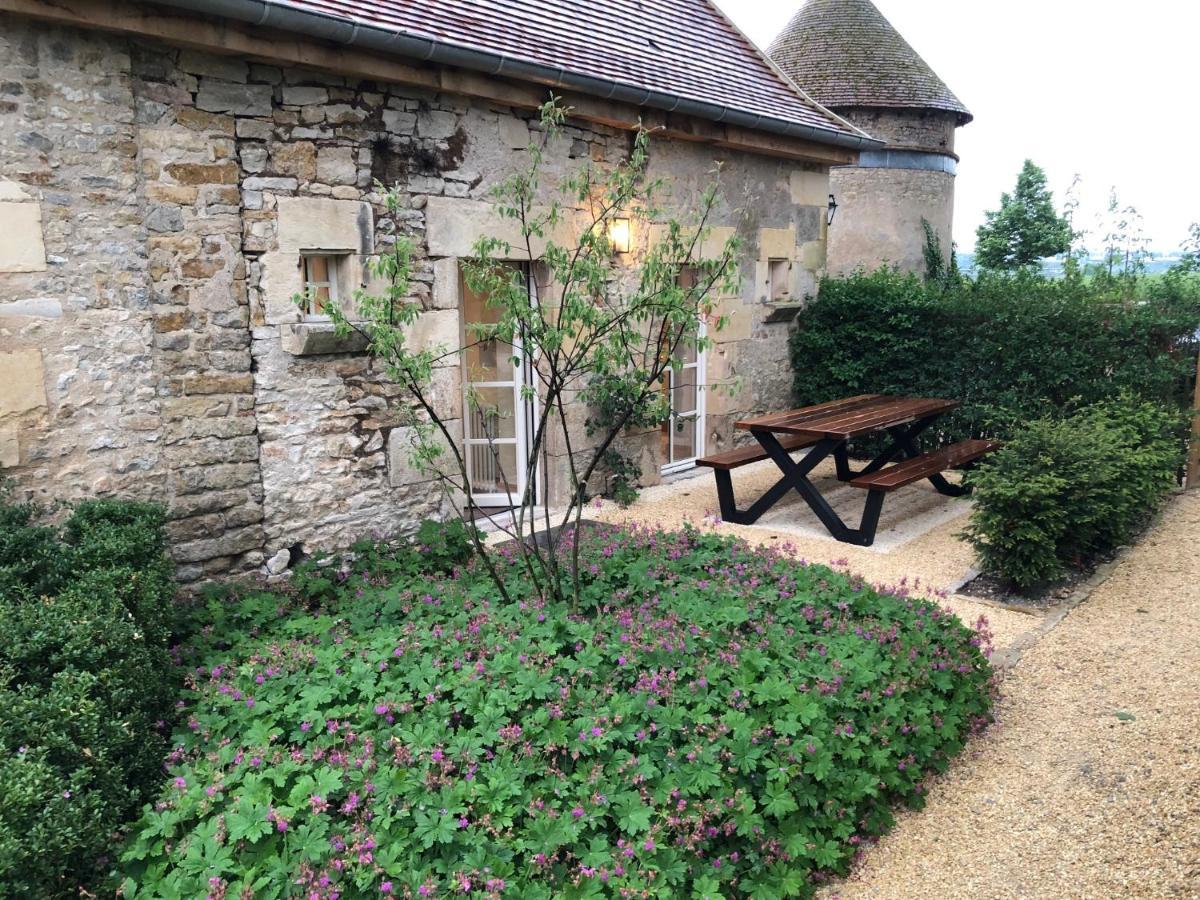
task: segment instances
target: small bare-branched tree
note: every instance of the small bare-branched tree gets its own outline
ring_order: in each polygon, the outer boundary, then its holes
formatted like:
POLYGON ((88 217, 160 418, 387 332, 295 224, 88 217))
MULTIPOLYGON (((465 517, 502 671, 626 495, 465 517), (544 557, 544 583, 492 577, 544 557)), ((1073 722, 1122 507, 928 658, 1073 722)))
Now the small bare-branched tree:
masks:
MULTIPOLYGON (((436 368, 463 358, 473 348, 496 350, 530 374, 522 398, 532 412, 522 473, 504 471, 512 466, 492 440, 496 429, 487 426, 490 482, 507 485, 512 522, 501 526, 513 539, 521 571, 547 599, 577 601, 581 584, 577 534, 591 480, 625 429, 666 422, 671 408, 664 385, 687 353, 703 351, 725 322, 715 311, 715 298, 738 288, 736 237, 714 252, 701 252, 718 199, 719 166, 683 221, 663 212, 656 202, 667 186, 647 177, 648 131, 638 128, 628 158, 602 171, 589 163, 551 189, 542 183, 547 152, 570 112, 553 99, 541 109, 541 138, 529 144, 527 165, 493 189, 496 211, 520 237, 518 246, 495 235, 480 235, 463 267, 466 287, 486 299, 489 322, 468 322, 462 346, 414 346, 410 336, 425 308, 409 294, 412 245, 399 228, 402 199, 396 191, 384 191, 385 210, 397 225, 391 248, 370 263, 382 293, 357 292, 353 310, 334 307, 327 311, 341 333, 361 333, 389 376, 406 388, 413 401, 411 460, 438 483, 457 513, 470 524, 477 516, 469 455, 453 426, 459 411, 446 407, 430 388, 436 368), (556 499, 558 510, 533 502, 538 466, 548 464, 554 437, 560 461, 569 470, 567 496, 556 499), (646 236, 652 222, 656 239, 632 255, 614 239, 626 230, 646 236), (568 413, 579 404, 603 413, 589 416, 586 436, 579 433, 579 417, 568 413), (513 259, 530 261, 527 267, 501 263, 513 259)), ((507 413, 468 388, 463 415, 488 423, 507 413)), ((478 552, 505 600, 513 600, 501 569, 487 544, 471 529, 478 552)))

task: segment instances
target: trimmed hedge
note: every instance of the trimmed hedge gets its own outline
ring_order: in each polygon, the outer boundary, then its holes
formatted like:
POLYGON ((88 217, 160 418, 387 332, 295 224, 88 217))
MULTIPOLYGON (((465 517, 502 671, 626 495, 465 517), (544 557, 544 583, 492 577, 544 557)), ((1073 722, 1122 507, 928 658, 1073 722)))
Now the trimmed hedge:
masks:
POLYGON ((80 504, 61 530, 33 524, 33 508, 0 504, 0 667, 0 847, 0 897, 77 897, 81 888, 96 888, 110 862, 115 833, 160 783, 166 745, 164 728, 178 689, 168 650, 174 587, 165 554, 164 511, 148 504, 96 501, 80 504))
POLYGON ((823 280, 818 297, 801 311, 790 344, 796 402, 804 405, 861 393, 888 393, 961 399, 962 408, 942 418, 929 437, 947 443, 971 437, 1008 437, 1020 430, 1016 424, 1117 397, 1125 392, 1175 408, 1187 407, 1194 379, 1200 312, 1200 279, 1183 277, 1147 279, 1143 297, 1133 302, 1109 302, 1085 281, 1053 280, 1027 273, 983 276, 945 288, 887 270, 823 280))
POLYGON ((1063 419, 1045 418, 1027 424, 967 480, 974 487, 975 506, 965 535, 977 551, 983 570, 1026 588, 1064 575, 1069 568, 1129 541, 1175 485, 1184 450, 1177 436, 1183 420, 1178 413, 1154 404, 1127 399, 1096 404, 1063 419))

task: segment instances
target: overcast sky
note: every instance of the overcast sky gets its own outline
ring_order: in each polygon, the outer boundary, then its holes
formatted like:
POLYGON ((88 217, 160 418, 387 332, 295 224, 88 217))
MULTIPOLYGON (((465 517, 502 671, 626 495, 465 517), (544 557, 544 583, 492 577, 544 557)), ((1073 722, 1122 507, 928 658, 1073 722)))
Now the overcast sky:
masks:
MULTIPOLYGON (((985 210, 997 207, 1001 191, 1010 191, 1026 156, 1045 168, 1058 205, 1076 173, 1081 176, 1081 225, 1094 229, 1094 216, 1106 206, 1110 187, 1115 186, 1121 204, 1137 207, 1154 250, 1171 251, 1180 245, 1189 224, 1200 219, 1200 0, 1004 0, 873 0, 880 10, 975 115, 974 121, 958 131, 956 150, 959 154, 954 233, 960 250, 970 250, 985 210)), ((726 13, 764 50, 800 5, 802 0, 716 0, 726 13)), ((1084 245, 1099 246, 1094 235, 1084 245)))

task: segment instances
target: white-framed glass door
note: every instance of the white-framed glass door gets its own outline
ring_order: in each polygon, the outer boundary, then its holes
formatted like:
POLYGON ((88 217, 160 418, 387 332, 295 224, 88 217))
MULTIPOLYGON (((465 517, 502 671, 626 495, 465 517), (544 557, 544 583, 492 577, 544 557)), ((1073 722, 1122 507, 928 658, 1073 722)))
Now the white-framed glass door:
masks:
MULTIPOLYGON (((532 382, 531 364, 521 347, 498 340, 482 340, 466 325, 497 323, 501 310, 488 304, 486 296, 474 292, 462 278, 462 308, 464 327, 464 451, 474 504, 481 507, 512 507, 521 505, 526 490, 529 452, 534 412, 534 392, 526 389, 532 382)), ((518 263, 504 263, 520 270, 533 291, 528 267, 518 263)))
MULTIPOLYGON (((680 364, 678 368, 668 368, 661 381, 671 411, 661 428, 662 475, 696 467, 696 459, 704 455, 704 371, 707 365, 704 352, 696 346, 707 332, 704 323, 700 321, 695 335, 680 336, 675 350, 680 364)), ((695 288, 698 276, 696 269, 685 265, 678 277, 679 288, 695 288)))
MULTIPOLYGON (((678 369, 669 369, 664 375, 664 389, 668 396, 670 405, 669 417, 661 426, 662 473, 666 474, 693 467, 696 459, 703 455, 705 424, 705 353, 697 348, 694 339, 680 341, 677 352, 681 364, 678 369)), ((702 324, 696 338, 702 338, 705 332, 702 324)))
MULTIPOLYGON (((669 418, 661 425, 661 471, 665 474, 694 467, 695 460, 704 454, 705 414, 705 386, 706 354, 696 346, 706 333, 705 323, 700 322, 695 336, 679 338, 675 352, 681 366, 667 370, 663 379, 663 389, 669 401, 669 418)), ((695 268, 686 267, 679 274, 678 281, 681 287, 694 288, 698 277, 695 268)))

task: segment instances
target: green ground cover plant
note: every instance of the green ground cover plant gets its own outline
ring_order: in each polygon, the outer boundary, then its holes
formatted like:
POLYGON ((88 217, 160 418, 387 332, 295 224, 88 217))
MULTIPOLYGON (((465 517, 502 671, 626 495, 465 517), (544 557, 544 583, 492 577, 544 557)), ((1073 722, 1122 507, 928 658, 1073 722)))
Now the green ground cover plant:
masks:
POLYGON ((1093 405, 1064 418, 1043 418, 1029 423, 967 479, 974 486, 975 506, 965 535, 975 548, 984 571, 1000 576, 1025 589, 1065 575, 1071 569, 1132 539, 1169 492, 1176 487, 1184 449, 1178 437, 1184 417, 1166 407, 1127 398, 1093 405))
POLYGON ((210 622, 180 653, 188 673, 180 726, 174 736, 166 788, 146 810, 125 849, 122 865, 126 897, 562 897, 806 897, 825 874, 844 871, 862 842, 888 829, 894 804, 920 804, 928 781, 989 718, 992 695, 986 631, 971 630, 932 602, 897 591, 877 591, 853 576, 708 533, 596 528, 580 540, 581 582, 577 604, 548 598, 535 591, 511 545, 494 554, 517 602, 504 602, 478 560, 453 552, 423 566, 421 548, 360 547, 353 561, 312 562, 289 595, 256 592, 211 598, 204 616, 210 622))
POLYGON ((94 500, 77 506, 62 528, 38 524, 31 506, 0 504, 0 718, 0 897, 78 897, 81 888, 97 888, 113 861, 110 855, 119 829, 158 788, 166 746, 166 724, 179 690, 167 648, 172 628, 174 586, 164 551, 163 510, 153 505, 94 500))

